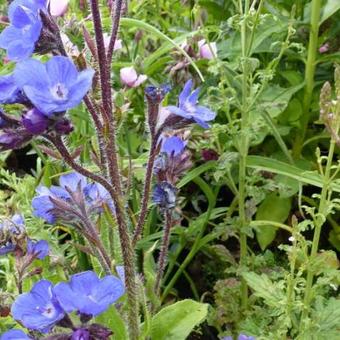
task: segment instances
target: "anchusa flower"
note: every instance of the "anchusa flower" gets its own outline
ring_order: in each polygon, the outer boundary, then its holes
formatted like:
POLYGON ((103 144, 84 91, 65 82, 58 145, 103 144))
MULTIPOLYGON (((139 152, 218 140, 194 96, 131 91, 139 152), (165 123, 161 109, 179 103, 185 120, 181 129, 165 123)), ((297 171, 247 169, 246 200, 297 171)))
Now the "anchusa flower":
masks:
POLYGON ((113 204, 109 194, 106 189, 99 184, 95 183, 87 183, 87 179, 83 176, 77 173, 69 173, 71 174, 62 175, 59 180, 60 186, 52 186, 48 188, 40 185, 37 189, 38 196, 33 199, 32 204, 34 210, 33 212, 35 216, 43 218, 47 222, 52 224, 56 222, 58 219, 65 222, 78 221, 83 216, 83 212, 86 211, 86 215, 90 216, 93 214, 97 214, 103 212, 103 205, 105 204, 113 210, 114 210, 113 204))
POLYGON ((68 313, 75 311, 88 316, 96 316, 107 310, 108 307, 119 299, 123 295, 125 290, 123 282, 118 278, 112 275, 109 275, 100 280, 93 271, 86 271, 88 272, 79 273, 72 276, 69 283, 58 283, 54 288, 54 292, 58 300, 61 304, 64 310, 68 313))
POLYGON ((123 84, 129 87, 137 87, 147 80, 147 76, 143 74, 139 75, 137 73, 135 69, 131 66, 132 67, 125 67, 120 70, 120 79, 122 83, 123 84))
POLYGON ((53 291, 53 287, 52 283, 46 280, 41 280, 35 284, 30 292, 19 295, 13 304, 11 310, 12 315, 15 320, 19 321, 22 325, 31 330, 37 330, 46 333, 59 321, 64 318, 65 313, 57 300, 53 291))
POLYGON ((9 74, 0 77, 0 104, 11 104, 20 102, 21 96, 20 97, 21 92, 17 85, 16 85, 13 74, 9 74))
MULTIPOLYGON (((13 304, 11 310, 13 318, 19 322, 25 327, 30 330, 46 333, 50 332, 55 325, 70 329, 70 333, 65 335, 65 339, 76 339, 80 340, 91 339, 108 339, 112 335, 112 331, 101 325, 96 323, 88 324, 92 317, 104 312, 124 294, 125 290, 123 282, 118 278, 112 275, 108 275, 101 279, 93 271, 85 271, 71 276, 70 282, 63 282, 53 285, 49 280, 41 280, 34 285, 30 292, 19 295, 13 304), (79 326, 74 325, 68 313, 76 311, 80 317, 81 325, 79 326)), ((18 330, 11 330, 3 335, 7 339, 11 339, 10 336, 22 336, 22 339, 30 339, 26 334, 18 330)), ((63 335, 54 334, 53 336, 57 339, 63 335)))
POLYGON ((162 117, 163 125, 159 128, 163 129, 168 128, 182 127, 188 124, 192 123, 196 123, 204 128, 209 128, 209 122, 215 119, 216 113, 212 111, 208 108, 200 105, 198 105, 199 88, 193 91, 192 90, 193 84, 192 80, 188 80, 179 96, 179 102, 178 106, 168 106, 164 108, 163 114, 167 117, 162 117))
POLYGON ((176 136, 171 136, 169 137, 163 137, 161 141, 162 144, 159 156, 158 157, 155 162, 154 168, 154 172, 159 182, 166 181, 171 183, 175 185, 179 178, 186 170, 190 168, 192 164, 190 160, 190 152, 185 149, 186 145, 186 141, 176 136))
POLYGON ((46 8, 46 0, 14 0, 9 7, 8 15, 10 20, 10 25, 4 29, 0 35, 0 48, 3 48, 7 50, 7 56, 10 60, 17 61, 23 60, 31 55, 35 49, 35 45, 39 38, 43 26, 39 12, 46 8))
POLYGON ((60 113, 79 105, 85 95, 89 90, 92 84, 92 79, 95 72, 91 69, 78 72, 74 64, 69 58, 60 56, 54 56, 45 64, 37 60, 30 59, 18 64, 14 72, 15 81, 18 87, 22 88, 25 94, 36 108, 49 118, 56 113, 60 113))
POLYGON ((20 214, 14 214, 11 219, 7 219, 3 221, 0 225, 0 255, 4 255, 13 252, 17 247, 22 245, 26 236, 25 226, 23 218, 20 214))
POLYGON ((44 259, 49 253, 49 245, 45 240, 35 241, 29 238, 26 233, 25 224, 23 217, 19 214, 14 214, 11 219, 5 219, 3 223, 0 224, 0 255, 4 255, 16 251, 19 257, 25 256, 30 259, 24 264, 27 266, 36 258, 40 259, 44 259))

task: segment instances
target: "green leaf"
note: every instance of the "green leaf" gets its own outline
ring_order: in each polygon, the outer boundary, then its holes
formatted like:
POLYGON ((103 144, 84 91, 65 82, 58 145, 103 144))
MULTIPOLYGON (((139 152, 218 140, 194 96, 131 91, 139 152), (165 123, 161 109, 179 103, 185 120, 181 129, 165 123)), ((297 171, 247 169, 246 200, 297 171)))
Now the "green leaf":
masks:
POLYGON ((177 187, 180 188, 181 188, 197 177, 201 175, 203 173, 215 167, 216 167, 217 162, 215 161, 209 161, 195 168, 187 173, 180 181, 177 187))
MULTIPOLYGON (((288 217, 291 207, 291 202, 289 198, 282 198, 274 193, 267 196, 265 200, 261 203, 257 211, 256 216, 256 220, 264 220, 277 222, 281 223, 285 222, 288 217)), ((269 225, 270 226, 262 226, 256 230, 256 236, 260 246, 263 251, 267 246, 270 245, 275 238, 277 230, 277 228, 269 225)))
POLYGON ((122 27, 129 27, 133 26, 144 30, 149 32, 159 38, 165 40, 171 44, 179 50, 188 60, 194 69, 195 69, 202 81, 204 81, 204 77, 203 76, 196 64, 193 60, 181 46, 173 40, 153 26, 143 21, 129 18, 121 18, 120 22, 122 27))
MULTIPOLYGON (((302 183, 312 185, 321 188, 323 187, 323 181, 321 176, 317 172, 307 171, 296 166, 291 165, 284 162, 279 161, 275 159, 259 156, 247 156, 247 167, 257 169, 262 171, 266 171, 278 174, 284 175, 297 180, 302 183)), ((334 192, 340 192, 340 185, 337 183, 331 183, 330 186, 334 192)))
POLYGON ((208 310, 208 305, 191 300, 183 300, 162 309, 159 313, 155 315, 152 321, 151 336, 151 340, 185 340, 195 326, 203 322, 207 316, 208 310))
POLYGON ((112 330, 114 334, 114 339, 117 340, 125 340, 129 338, 127 332, 127 328, 126 330, 125 324, 122 318, 115 307, 111 306, 105 313, 103 313, 96 317, 96 322, 105 326, 112 330))
POLYGON ((264 274, 260 275, 253 272, 246 272, 242 274, 242 275, 256 296, 263 298, 266 304, 271 307, 277 308, 281 305, 285 305, 286 297, 282 289, 279 285, 279 283, 274 283, 270 280, 268 276, 264 274))

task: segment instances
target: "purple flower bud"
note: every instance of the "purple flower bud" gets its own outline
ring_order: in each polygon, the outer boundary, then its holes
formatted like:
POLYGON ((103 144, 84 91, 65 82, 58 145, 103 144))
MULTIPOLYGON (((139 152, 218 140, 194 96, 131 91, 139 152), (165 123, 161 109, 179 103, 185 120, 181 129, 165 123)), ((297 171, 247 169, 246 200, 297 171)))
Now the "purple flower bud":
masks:
POLYGON ((74 331, 71 337, 71 340, 90 340, 90 333, 87 329, 81 328, 74 331))
POLYGON ((164 98, 167 93, 171 90, 171 87, 172 86, 164 84, 166 85, 161 85, 160 87, 152 86, 147 86, 145 89, 145 94, 148 101, 153 104, 159 104, 164 98))
POLYGON ((171 209, 175 207, 176 205, 176 197, 177 189, 171 184, 167 182, 162 182, 158 184, 156 184, 156 185, 153 192, 153 202, 158 205, 163 209, 171 209))
POLYGON ((22 119, 22 123, 26 130, 30 133, 36 135, 38 135, 42 133, 47 129, 48 125, 48 119, 42 112, 35 108, 33 108, 23 115, 22 119))
POLYGON ((113 333, 111 330, 101 325, 97 324, 93 324, 91 325, 90 325, 89 329, 91 336, 91 338, 95 339, 108 340, 110 339, 110 337, 113 333))
POLYGON ((54 130, 59 134, 63 135, 67 135, 71 133, 74 129, 70 120, 69 120, 65 118, 58 120, 54 127, 54 130))
POLYGON ((147 76, 143 74, 138 76, 138 75, 134 68, 132 67, 125 67, 120 70, 120 76, 121 82, 125 85, 129 87, 137 87, 147 80, 147 76))
POLYGON ((20 148, 29 141, 32 137, 32 135, 30 134, 25 130, 20 131, 20 130, 7 129, 3 131, 3 132, 0 136, 0 151, 8 150, 13 149, 18 149, 20 148))

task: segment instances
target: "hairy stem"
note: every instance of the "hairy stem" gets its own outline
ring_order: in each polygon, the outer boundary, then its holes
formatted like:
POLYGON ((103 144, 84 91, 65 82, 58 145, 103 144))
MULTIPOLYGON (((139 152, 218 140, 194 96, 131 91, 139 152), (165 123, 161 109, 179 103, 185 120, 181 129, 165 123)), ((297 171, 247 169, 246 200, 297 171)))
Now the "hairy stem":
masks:
POLYGON ((136 228, 134 232, 132 243, 134 247, 142 234, 147 212, 149 199, 151 187, 153 171, 154 164, 157 153, 157 143, 154 139, 151 143, 147 166, 146 173, 144 181, 144 185, 140 213, 138 219, 136 228))
POLYGON ((155 291, 156 295, 159 295, 160 288, 163 275, 167 259, 168 250, 170 239, 171 230, 172 224, 172 212, 168 210, 167 209, 164 213, 164 217, 165 225, 163 233, 163 237, 162 244, 160 249, 160 253, 158 263, 157 274, 155 286, 155 291))
POLYGON ((112 17, 113 21, 113 23, 110 40, 108 49, 107 54, 107 60, 109 64, 111 63, 115 44, 117 37, 119 26, 121 14, 122 4, 123 0, 115 0, 115 6, 112 17))

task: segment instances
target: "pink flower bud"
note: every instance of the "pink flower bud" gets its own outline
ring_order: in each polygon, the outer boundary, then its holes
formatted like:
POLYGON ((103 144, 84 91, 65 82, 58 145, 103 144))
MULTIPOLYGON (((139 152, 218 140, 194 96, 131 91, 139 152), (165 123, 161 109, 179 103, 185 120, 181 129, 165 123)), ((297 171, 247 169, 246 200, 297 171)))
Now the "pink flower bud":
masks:
POLYGON ((324 44, 325 45, 320 46, 319 51, 319 53, 326 53, 329 49, 329 44, 328 42, 324 44))
MULTIPOLYGON (((106 50, 108 49, 111 37, 108 33, 104 33, 103 35, 104 41, 104 45, 106 50)), ((120 39, 116 39, 114 46, 114 51, 118 50, 122 48, 122 40, 120 39)))
POLYGON ((68 5, 70 0, 49 0, 49 6, 51 15, 56 17, 61 16, 65 14, 68 8, 68 5))
POLYGON ((120 70, 120 79, 123 84, 129 87, 137 87, 143 83, 147 78, 147 76, 142 74, 138 76, 138 75, 134 68, 132 67, 125 67, 120 70))
POLYGON ((215 58, 217 55, 217 47, 215 42, 206 43, 205 39, 198 41, 199 50, 200 56, 201 58, 210 60, 215 58))

